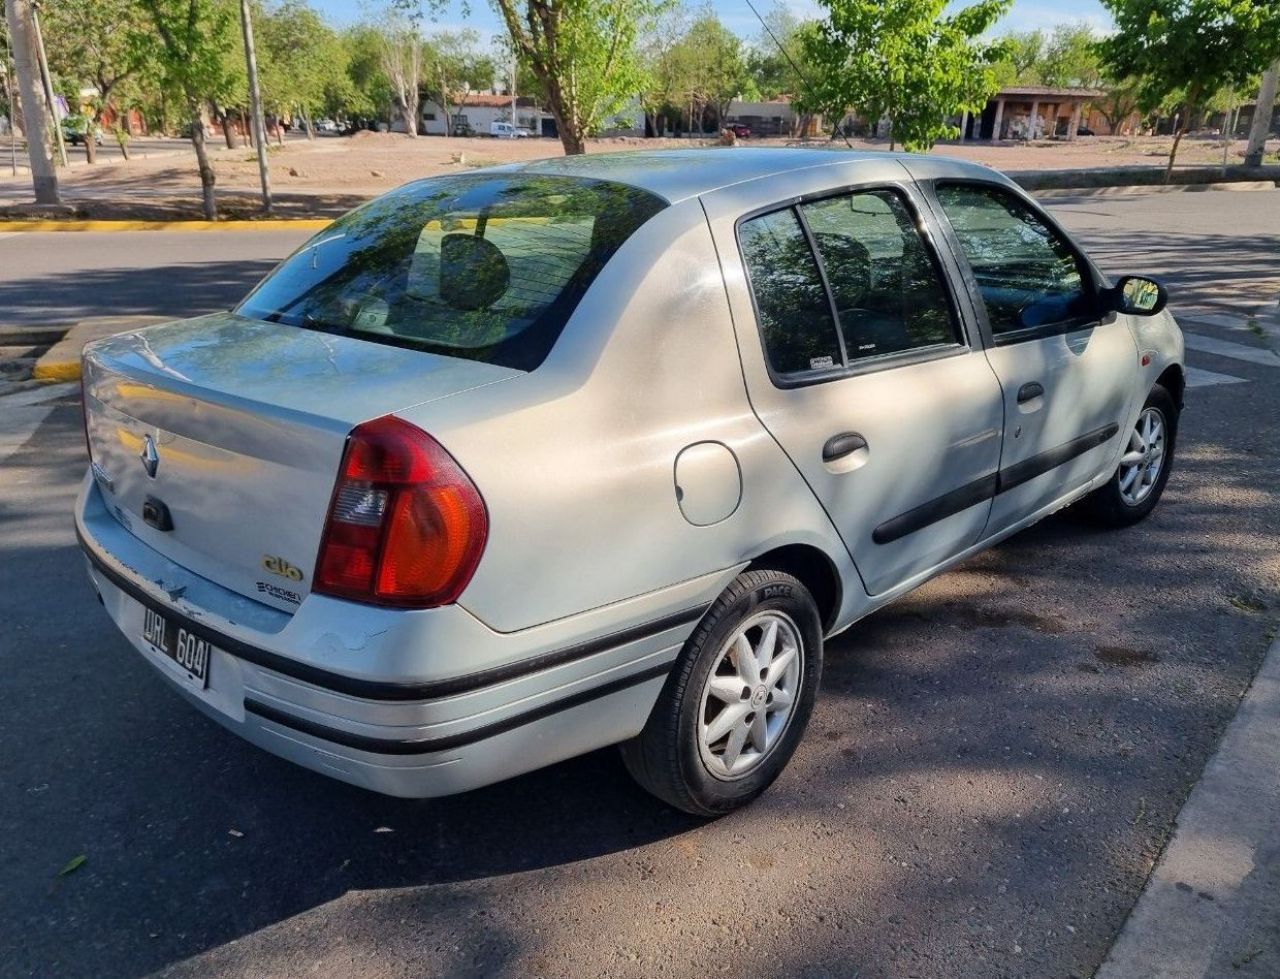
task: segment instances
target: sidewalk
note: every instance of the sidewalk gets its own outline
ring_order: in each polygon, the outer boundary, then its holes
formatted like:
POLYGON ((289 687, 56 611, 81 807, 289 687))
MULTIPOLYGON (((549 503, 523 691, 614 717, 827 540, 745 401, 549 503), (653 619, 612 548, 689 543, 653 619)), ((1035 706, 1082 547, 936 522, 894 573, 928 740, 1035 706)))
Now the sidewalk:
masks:
POLYGON ((1280 976, 1280 642, 1276 640, 1219 745, 1177 818, 1174 834, 1116 942, 1094 979, 1217 979, 1280 976))

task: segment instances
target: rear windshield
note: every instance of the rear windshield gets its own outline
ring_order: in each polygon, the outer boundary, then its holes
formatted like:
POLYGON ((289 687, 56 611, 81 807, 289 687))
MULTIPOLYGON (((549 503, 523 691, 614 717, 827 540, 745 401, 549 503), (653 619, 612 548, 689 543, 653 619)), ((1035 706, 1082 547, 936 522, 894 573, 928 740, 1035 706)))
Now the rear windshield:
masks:
POLYGON ((242 316, 527 370, 535 369, 548 354, 579 300, 606 262, 639 226, 665 206, 659 198, 633 187, 601 181, 523 174, 491 174, 435 178, 411 184, 362 206, 317 235, 277 268, 236 310, 242 316))

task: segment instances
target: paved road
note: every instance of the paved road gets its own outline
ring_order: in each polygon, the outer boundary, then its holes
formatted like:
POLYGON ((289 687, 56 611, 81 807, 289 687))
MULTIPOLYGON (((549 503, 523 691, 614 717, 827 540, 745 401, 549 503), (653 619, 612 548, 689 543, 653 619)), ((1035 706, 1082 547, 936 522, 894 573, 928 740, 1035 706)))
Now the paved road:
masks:
MULTIPOLYGON (((610 750, 456 799, 409 803, 370 795, 297 769, 243 744, 181 704, 128 648, 93 601, 67 520, 84 456, 73 386, 51 404, 0 409, 34 433, 0 445, 0 840, 0 974, 18 976, 699 976, 896 977, 1087 976, 1102 959, 1143 882, 1171 822, 1262 657, 1280 607, 1280 373, 1235 313, 1186 326, 1201 342, 1190 363, 1232 383, 1207 383, 1189 393, 1177 467, 1161 509, 1146 523, 1122 533, 1098 533, 1069 513, 1049 520, 930 584, 831 643, 821 701, 801 750, 776 788, 748 810, 708 825, 668 810, 632 786, 610 750), (56 871, 81 853, 88 861, 63 878, 56 871)), ((1178 208, 1200 208, 1189 225, 1217 241, 1215 286, 1251 264, 1255 241, 1238 232, 1237 200, 1275 207, 1269 194, 1179 195, 1178 208)), ((14 254, 66 264, 73 279, 88 240, 68 235, 0 241, 0 277, 14 254)), ((1094 203, 1064 210, 1102 244, 1137 241, 1133 206, 1111 219, 1094 203)), ((1194 231, 1186 231, 1186 258, 1164 257, 1172 272, 1201 267, 1194 231)), ((1124 269, 1145 269, 1161 258, 1126 246, 1124 269)), ((213 308, 230 300, 186 289, 193 306, 213 308)), ((10 282, 0 285, 30 315, 39 307, 10 282)), ((165 260, 165 282, 192 262, 190 255, 165 260)), ((199 238, 220 257, 217 235, 199 238)))

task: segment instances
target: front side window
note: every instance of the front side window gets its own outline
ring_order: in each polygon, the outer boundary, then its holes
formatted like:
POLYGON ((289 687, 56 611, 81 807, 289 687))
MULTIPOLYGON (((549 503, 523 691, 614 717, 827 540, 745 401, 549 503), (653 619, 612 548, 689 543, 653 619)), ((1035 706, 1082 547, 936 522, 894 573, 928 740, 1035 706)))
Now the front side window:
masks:
POLYGON ((526 370, 535 369, 550 351, 574 308, 605 263, 643 223, 666 205, 659 198, 635 188, 607 182, 526 173, 438 178, 414 183, 355 210, 313 238, 266 279, 236 311, 248 317, 526 370))
POLYGON ((951 306, 937 268, 905 204, 896 193, 886 190, 873 190, 820 200, 802 205, 800 209, 812 235, 833 296, 850 361, 957 342, 951 306))
POLYGON ((1037 213, 1013 195, 996 187, 967 185, 944 185, 937 187, 938 200, 957 237, 985 305, 992 332, 998 338, 1032 330, 1039 331, 1082 321, 1093 315, 1094 305, 1087 277, 1069 244, 1047 224, 1037 213))
POLYGON ((773 371, 780 375, 796 375, 841 366, 844 361, 829 301, 818 266, 795 212, 789 208, 749 220, 741 226, 739 234, 742 250, 756 304, 767 359, 773 371))

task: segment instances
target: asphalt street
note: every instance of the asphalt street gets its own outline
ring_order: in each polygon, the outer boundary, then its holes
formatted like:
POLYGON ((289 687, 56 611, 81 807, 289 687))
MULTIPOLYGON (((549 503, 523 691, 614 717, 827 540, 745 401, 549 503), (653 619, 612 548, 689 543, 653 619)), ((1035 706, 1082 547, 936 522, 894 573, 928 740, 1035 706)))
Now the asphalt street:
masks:
MULTIPOLYGON (((829 643, 821 698, 801 750, 776 786, 748 810, 708 824, 672 811, 634 787, 611 749, 454 799, 403 802, 352 789, 259 752, 186 707, 132 651, 94 601, 71 531, 70 511, 85 459, 74 385, 42 404, 1 401, 0 502, 0 976, 507 976, 1048 977, 1092 975, 1122 925, 1179 811, 1280 624, 1280 372, 1246 313, 1279 293, 1280 192, 1178 194, 1056 201, 1056 210, 1111 271, 1162 273, 1183 316, 1198 385, 1188 392, 1175 467, 1163 504, 1147 522, 1122 532, 1100 532, 1071 512, 1059 514, 924 587, 829 643)), ((105 313, 201 312, 228 306, 294 243, 287 233, 17 235, 0 240, 0 324, 66 320, 105 313)))

